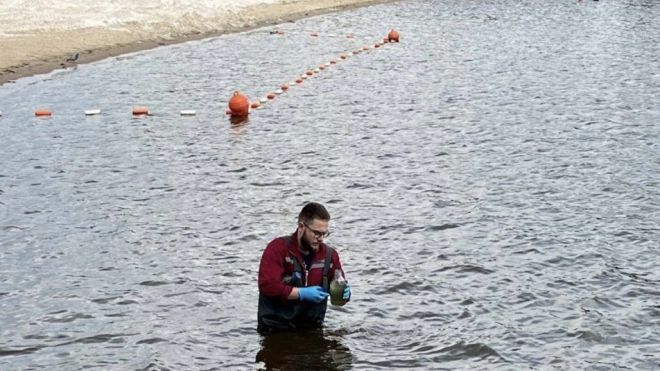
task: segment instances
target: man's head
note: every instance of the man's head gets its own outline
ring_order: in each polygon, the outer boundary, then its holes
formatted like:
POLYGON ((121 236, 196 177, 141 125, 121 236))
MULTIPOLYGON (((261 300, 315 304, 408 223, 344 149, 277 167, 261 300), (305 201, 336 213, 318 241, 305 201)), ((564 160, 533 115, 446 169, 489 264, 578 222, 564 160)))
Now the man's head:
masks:
POLYGON ((298 225, 297 234, 299 241, 299 247, 304 252, 312 252, 318 250, 320 243, 330 234, 329 229, 330 214, 324 206, 318 203, 311 202, 305 205, 301 211, 298 218, 298 225))

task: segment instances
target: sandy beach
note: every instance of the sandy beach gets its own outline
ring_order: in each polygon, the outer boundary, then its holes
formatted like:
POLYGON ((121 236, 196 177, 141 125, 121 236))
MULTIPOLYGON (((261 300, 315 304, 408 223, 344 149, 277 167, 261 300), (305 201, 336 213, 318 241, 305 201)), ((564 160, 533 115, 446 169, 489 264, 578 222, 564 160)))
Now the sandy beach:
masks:
MULTIPOLYGON (((39 16, 28 11, 12 13, 12 24, 24 25, 19 34, 0 34, 0 86, 19 78, 50 72, 73 64, 66 59, 76 53, 80 54, 76 64, 87 63, 132 52, 154 48, 159 46, 212 37, 296 20, 306 17, 383 3, 400 1, 402 0, 281 0, 276 3, 253 5, 236 10, 219 12, 203 22, 196 22, 195 18, 183 12, 183 19, 178 21, 175 28, 171 22, 152 23, 147 26, 140 22, 132 21, 122 22, 121 18, 117 19, 118 25, 82 27, 64 27, 50 28, 33 26, 34 22, 29 20, 39 16)), ((234 0, 239 4, 241 0, 234 0)))

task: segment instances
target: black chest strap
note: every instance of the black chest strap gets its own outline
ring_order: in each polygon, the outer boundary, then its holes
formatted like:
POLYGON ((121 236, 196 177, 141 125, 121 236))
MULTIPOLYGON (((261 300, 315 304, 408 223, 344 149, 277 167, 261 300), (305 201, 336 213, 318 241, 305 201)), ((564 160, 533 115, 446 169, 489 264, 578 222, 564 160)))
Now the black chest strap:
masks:
MULTIPOLYGON (((328 275, 330 266, 332 259, 332 254, 333 250, 330 246, 326 246, 326 255, 324 263, 322 287, 327 292, 329 292, 329 284, 328 275)), ((300 263, 298 259, 294 256, 294 269, 297 271, 302 273, 302 268, 300 263)), ((291 236, 284 236, 283 238, 289 247, 292 245, 292 241, 291 236)))

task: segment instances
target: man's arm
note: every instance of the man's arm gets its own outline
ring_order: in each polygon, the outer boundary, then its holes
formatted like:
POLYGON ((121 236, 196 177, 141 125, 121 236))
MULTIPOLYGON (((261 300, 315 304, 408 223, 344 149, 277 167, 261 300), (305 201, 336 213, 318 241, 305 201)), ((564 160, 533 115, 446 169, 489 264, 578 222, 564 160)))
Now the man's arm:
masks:
POLYGON ((285 259, 288 249, 285 241, 281 238, 277 238, 269 243, 262 255, 259 270, 259 291, 261 295, 272 297, 280 297, 284 301, 291 299, 297 299, 299 296, 297 291, 291 286, 285 284, 281 281, 285 271, 285 259))

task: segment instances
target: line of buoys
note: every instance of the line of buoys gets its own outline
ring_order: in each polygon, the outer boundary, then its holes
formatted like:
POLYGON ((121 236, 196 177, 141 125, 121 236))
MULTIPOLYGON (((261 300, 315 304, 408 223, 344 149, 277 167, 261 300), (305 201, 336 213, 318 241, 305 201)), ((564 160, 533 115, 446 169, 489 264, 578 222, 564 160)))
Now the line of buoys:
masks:
MULTIPOLYGON (((355 49, 349 53, 343 53, 339 55, 339 59, 333 59, 312 70, 306 70, 304 74, 297 78, 289 84, 284 84, 278 89, 270 93, 256 101, 250 104, 248 99, 245 95, 235 92, 229 101, 229 109, 225 112, 233 117, 247 116, 250 112, 249 108, 256 109, 270 101, 275 99, 276 95, 279 95, 286 91, 292 86, 303 83, 303 81, 325 70, 328 66, 336 65, 339 60, 345 60, 351 55, 357 55, 365 51, 369 51, 371 47, 365 45, 360 49, 355 49)), ((382 38, 382 41, 374 43, 374 48, 379 48, 387 43, 399 41, 399 35, 396 30, 391 29, 387 36, 382 38)), ((311 36, 318 37, 319 33, 311 33, 311 36)), ((284 31, 277 31, 277 34, 284 35, 284 31)), ((354 36, 349 34, 351 39, 354 36)), ((271 32, 273 35, 275 32, 271 32)))
MULTIPOLYGON (((35 117, 49 117, 53 114, 52 110, 46 109, 39 109, 35 110, 35 117)), ((147 115, 150 113, 146 107, 135 107, 132 111, 132 115, 147 115)), ((84 110, 85 116, 96 116, 102 114, 102 109, 91 109, 89 110, 84 110)), ((180 113, 181 116, 195 116, 197 111, 193 110, 181 110, 180 113)), ((0 110, 0 116, 2 116, 2 112, 0 110)))
MULTIPOLYGON (((236 91, 229 102, 229 108, 225 113, 235 116, 245 116, 249 115, 251 109, 255 109, 287 91, 290 87, 301 84, 307 79, 325 70, 330 66, 335 65, 340 61, 348 58, 348 56, 359 54, 372 48, 363 45, 362 49, 355 49, 349 53, 343 53, 339 55, 338 59, 333 59, 312 70, 306 70, 304 74, 287 84, 282 84, 274 93, 270 93, 265 97, 263 97, 257 102, 250 103, 249 99, 244 95, 236 91)), ((388 34, 382 41, 374 44, 374 48, 379 48, 386 43, 399 42, 400 38, 399 34, 395 29, 391 29, 388 34)), ((39 109, 35 111, 35 116, 40 117, 48 117, 52 116, 52 111, 48 109, 39 109)), ((149 111, 147 107, 136 107, 132 111, 133 115, 149 115, 149 111)), ((100 109, 84 110, 85 116, 93 116, 102 114, 100 109)), ((181 116, 195 116, 197 111, 191 110, 183 110, 179 112, 181 116)), ((318 38, 321 34, 312 31, 311 35, 318 38)), ((284 35, 284 31, 280 30, 272 33, 276 33, 280 35, 284 35)), ((354 34, 346 34, 345 37, 350 38, 354 38, 354 34)), ((327 34, 324 36, 341 36, 343 35, 327 34)), ((0 110, 0 117, 2 113, 0 110)))
POLYGON ((355 35, 351 33, 344 34, 324 33, 315 32, 295 31, 289 31, 280 30, 276 31, 270 31, 270 34, 285 35, 286 33, 293 34, 301 34, 308 35, 311 37, 327 37, 340 38, 338 37, 344 38, 351 39, 355 38, 355 35))

